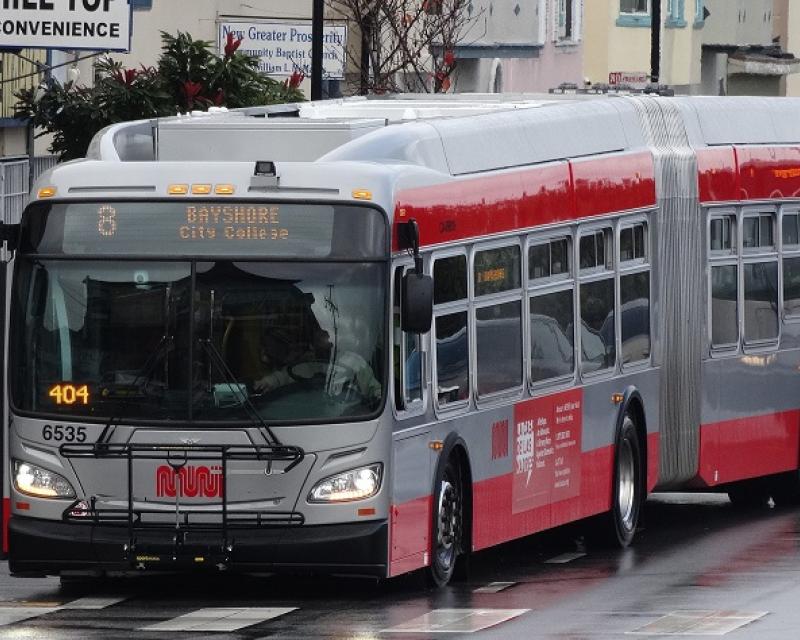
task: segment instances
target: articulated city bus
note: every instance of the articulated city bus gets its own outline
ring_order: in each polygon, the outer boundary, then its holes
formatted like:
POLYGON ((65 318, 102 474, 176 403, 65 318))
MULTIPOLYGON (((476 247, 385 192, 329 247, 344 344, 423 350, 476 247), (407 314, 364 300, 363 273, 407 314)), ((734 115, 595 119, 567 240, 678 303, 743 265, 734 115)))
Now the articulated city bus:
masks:
POLYGON ((800 383, 800 102, 786 98, 469 97, 361 99, 203 114, 113 126, 97 135, 86 160, 58 166, 41 179, 19 225, 2 228, 15 260, 9 293, 6 514, 11 573, 33 575, 200 569, 297 571, 389 577, 423 568, 441 586, 473 551, 587 517, 597 532, 622 547, 632 542, 645 496, 656 488, 726 490, 735 502, 794 501, 798 496, 800 383))

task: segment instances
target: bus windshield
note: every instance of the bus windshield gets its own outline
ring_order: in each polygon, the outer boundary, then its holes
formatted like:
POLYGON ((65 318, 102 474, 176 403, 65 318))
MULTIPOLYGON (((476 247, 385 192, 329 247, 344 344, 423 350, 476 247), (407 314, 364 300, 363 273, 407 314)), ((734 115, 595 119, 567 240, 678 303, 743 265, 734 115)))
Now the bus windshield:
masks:
MULTIPOLYGON (((210 423, 255 421, 297 423, 354 420, 375 416, 385 396, 386 262, 379 259, 382 247, 372 255, 361 255, 359 261, 331 258, 303 261, 276 256, 269 261, 194 257, 186 260, 80 258, 65 250, 38 255, 29 250, 18 255, 13 300, 11 389, 13 405, 17 411, 103 420, 149 420, 210 423)), ((37 237, 57 237, 51 230, 39 228, 37 237)))
POLYGON ((229 261, 188 262, 55 260, 20 258, 15 290, 17 316, 14 326, 15 362, 12 386, 15 407, 22 411, 78 417, 210 421, 252 421, 254 408, 264 421, 310 421, 356 419, 376 413, 384 394, 384 264, 376 263, 233 262, 229 261))

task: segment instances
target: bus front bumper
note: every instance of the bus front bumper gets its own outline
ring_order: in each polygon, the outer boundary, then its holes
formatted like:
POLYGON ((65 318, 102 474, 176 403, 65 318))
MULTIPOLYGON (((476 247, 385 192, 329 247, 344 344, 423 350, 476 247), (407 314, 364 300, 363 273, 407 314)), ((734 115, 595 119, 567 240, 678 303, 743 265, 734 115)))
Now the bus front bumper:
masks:
POLYGON ((172 571, 186 569, 224 569, 235 571, 361 575, 379 577, 387 577, 388 529, 386 520, 355 523, 277 528, 233 529, 228 532, 228 549, 224 549, 222 534, 219 530, 189 530, 176 537, 175 531, 167 529, 136 529, 134 550, 129 549, 130 538, 128 527, 51 521, 13 516, 9 523, 9 569, 13 575, 57 575, 63 572, 111 573, 141 571, 172 571))

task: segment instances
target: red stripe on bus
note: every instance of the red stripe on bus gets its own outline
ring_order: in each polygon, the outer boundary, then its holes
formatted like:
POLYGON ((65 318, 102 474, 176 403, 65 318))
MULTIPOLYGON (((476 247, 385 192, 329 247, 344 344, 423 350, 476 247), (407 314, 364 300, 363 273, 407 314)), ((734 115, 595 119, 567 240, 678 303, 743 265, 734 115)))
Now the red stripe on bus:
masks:
POLYGON ((739 199, 740 192, 738 182, 738 176, 735 153, 732 147, 723 147, 719 148, 712 148, 698 149, 696 153, 697 161, 699 200, 704 203, 734 201, 739 199))
POLYGON ((798 457, 800 449, 800 409, 783 412, 726 421, 703 425, 700 432, 700 461, 699 480, 708 487, 739 480, 798 469, 800 461, 798 457))
POLYGON ((431 526, 430 517, 432 499, 430 495, 400 504, 391 506, 390 547, 390 560, 389 575, 394 576, 426 566, 426 557, 430 547, 430 536, 431 526))
POLYGON ((393 238, 393 249, 398 250, 396 225, 414 217, 419 226, 421 245, 431 245, 606 214, 611 212, 655 206, 656 197, 653 160, 648 151, 571 162, 558 162, 519 171, 509 171, 486 176, 462 178, 445 183, 399 191, 396 202, 393 238))
POLYGON ((800 147, 776 147, 737 147, 736 152, 739 166, 740 186, 740 196, 742 200, 792 198, 800 195, 800 147))

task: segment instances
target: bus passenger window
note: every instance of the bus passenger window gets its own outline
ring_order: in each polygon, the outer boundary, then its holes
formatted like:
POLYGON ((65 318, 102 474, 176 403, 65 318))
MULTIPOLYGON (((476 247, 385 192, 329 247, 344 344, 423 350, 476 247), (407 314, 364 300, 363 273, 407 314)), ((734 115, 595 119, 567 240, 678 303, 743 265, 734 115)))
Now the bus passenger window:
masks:
POLYGON ((744 332, 745 342, 751 343, 775 340, 778 336, 778 278, 777 261, 744 264, 744 332))
POLYGON ((651 346, 650 335, 650 285, 649 272, 645 271, 629 275, 625 275, 620 278, 620 285, 621 305, 620 309, 622 348, 622 362, 627 363, 649 359, 651 346))
POLYGON ((616 356, 615 345, 614 292, 614 282, 613 278, 591 282, 581 283, 580 292, 581 332, 581 351, 583 370, 588 372, 610 368, 614 365, 616 356))
POLYGON ((442 304, 467 298, 467 264, 465 255, 456 255, 448 257, 436 259, 433 266, 434 289, 434 304, 442 304))
POLYGON ((774 246, 773 216, 770 212, 764 214, 745 216, 743 220, 743 247, 746 249, 769 248, 774 246))
POLYGON ((785 249, 788 245, 800 245, 800 215, 795 213, 793 214, 784 214, 782 221, 782 240, 785 249))
POLYGON ((477 386, 478 395, 482 396, 521 386, 523 373, 522 358, 522 341, 521 302, 519 300, 476 309, 477 386))
POLYGON ((712 219, 710 223, 710 233, 709 244, 711 252, 720 251, 730 252, 735 250, 734 238, 735 232, 735 218, 732 214, 718 217, 712 219))
POLYGON ((711 273, 711 308, 712 346, 717 347, 734 345, 738 343, 738 311, 737 300, 738 284, 738 269, 736 265, 712 266, 711 273))
POLYGON ((571 289, 530 297, 531 361, 531 379, 533 383, 572 375, 574 371, 574 349, 573 338, 574 312, 573 293, 571 289))
POLYGON ((612 268, 611 257, 612 253, 610 250, 611 236, 610 229, 605 229, 591 234, 582 236, 580 240, 580 270, 606 267, 607 270, 612 268))
POLYGON ((437 396, 439 407, 469 399, 469 348, 467 324, 467 311, 455 313, 437 316, 435 320, 437 396))
POLYGON ((783 261, 784 314, 789 317, 795 317, 800 316, 800 256, 785 257, 783 261))
POLYGON ((521 288, 521 255, 519 246, 509 246, 500 248, 480 251, 475 253, 474 274, 474 289, 476 297, 521 288))

